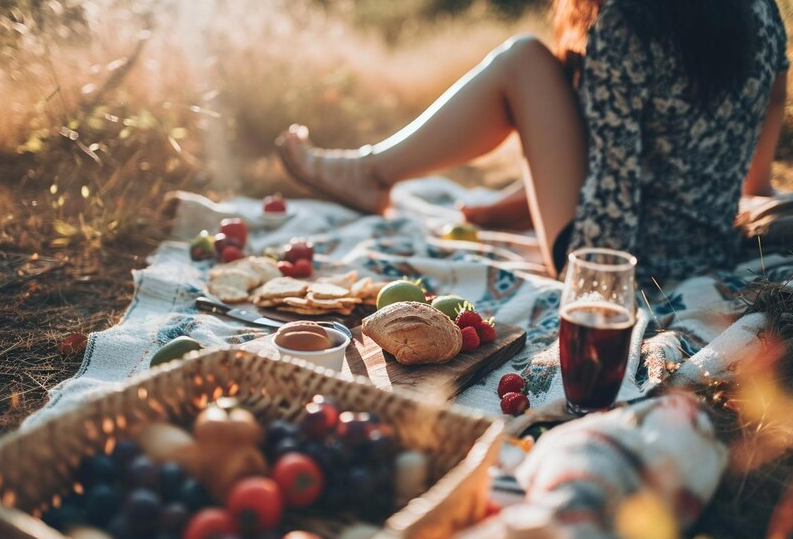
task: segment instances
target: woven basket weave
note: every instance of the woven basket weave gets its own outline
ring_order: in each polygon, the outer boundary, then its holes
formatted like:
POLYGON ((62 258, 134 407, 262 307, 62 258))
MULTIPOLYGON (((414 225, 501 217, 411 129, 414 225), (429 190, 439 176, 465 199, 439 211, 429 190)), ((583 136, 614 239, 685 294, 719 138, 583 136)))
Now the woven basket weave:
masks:
MULTIPOLYGON (((377 389, 362 378, 351 381, 299 360, 274 358, 242 351, 226 349, 208 352, 194 352, 185 360, 164 365, 114 391, 89 400, 78 408, 30 430, 10 434, 0 440, 0 531, 1 538, 63 539, 62 535, 25 513, 37 514, 72 489, 73 475, 82 457, 100 452, 110 452, 117 439, 128 437, 143 424, 163 420, 186 425, 209 403, 223 397, 233 397, 265 422, 277 419, 297 420, 305 404, 315 394, 332 395, 343 409, 373 412, 393 426, 402 446, 426 451, 430 457, 431 489, 387 520, 378 539, 403 538, 432 539, 445 537, 483 516, 488 494, 488 468, 495 462, 504 424, 451 407, 443 409, 424 404, 415 398, 377 389)), ((300 523, 331 539, 338 534, 342 524, 331 522, 300 523)))

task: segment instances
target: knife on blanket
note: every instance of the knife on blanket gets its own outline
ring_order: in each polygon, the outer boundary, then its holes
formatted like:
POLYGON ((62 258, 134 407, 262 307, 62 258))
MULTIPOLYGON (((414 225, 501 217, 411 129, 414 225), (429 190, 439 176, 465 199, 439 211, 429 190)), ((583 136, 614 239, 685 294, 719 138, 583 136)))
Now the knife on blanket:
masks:
MULTIPOLYGON (((248 309, 240 308, 235 308, 221 302, 205 297, 198 297, 195 302, 196 308, 202 311, 209 312, 215 314, 220 314, 256 325, 277 328, 282 326, 287 322, 263 316, 256 312, 248 309)), ((351 331, 342 323, 334 321, 317 321, 316 323, 322 326, 338 330, 345 334, 351 339, 353 338, 351 331)))

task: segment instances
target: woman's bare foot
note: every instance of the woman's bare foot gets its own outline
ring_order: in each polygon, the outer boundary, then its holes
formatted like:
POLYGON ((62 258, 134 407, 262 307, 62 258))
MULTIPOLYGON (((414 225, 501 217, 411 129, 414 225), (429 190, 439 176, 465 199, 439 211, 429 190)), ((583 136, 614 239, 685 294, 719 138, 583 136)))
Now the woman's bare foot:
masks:
POLYGON ((298 181, 321 192, 339 202, 360 211, 367 213, 382 213, 388 204, 390 187, 379 178, 371 162, 371 147, 366 147, 356 150, 327 150, 316 148, 311 142, 308 136, 308 129, 304 126, 292 125, 289 130, 281 134, 276 142, 282 162, 289 173, 298 181))
POLYGON ((469 206, 461 205, 460 210, 469 223, 486 228, 495 228, 515 230, 523 230, 532 229, 533 226, 529 212, 527 193, 521 181, 510 187, 502 198, 491 204, 478 206, 469 206))

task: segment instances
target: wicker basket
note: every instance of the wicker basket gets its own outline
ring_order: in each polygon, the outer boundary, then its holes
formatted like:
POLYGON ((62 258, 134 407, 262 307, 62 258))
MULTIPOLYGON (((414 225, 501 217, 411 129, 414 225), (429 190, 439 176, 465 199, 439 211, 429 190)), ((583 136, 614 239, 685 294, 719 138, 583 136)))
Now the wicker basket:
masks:
MULTIPOLYGON (((453 407, 441 409, 397 393, 380 391, 363 378, 352 381, 299 360, 274 358, 242 351, 226 349, 192 354, 185 360, 164 365, 129 383, 119 390, 96 397, 78 408, 30 430, 11 434, 0 440, 0 538, 64 539, 62 535, 25 513, 36 515, 70 490, 75 469, 83 456, 111 451, 117 438, 127 437, 145 423, 165 420, 182 424, 188 423, 209 403, 223 396, 235 397, 247 408, 266 421, 280 418, 294 420, 300 415, 304 404, 315 394, 331 395, 338 400, 342 409, 374 412, 393 425, 397 436, 404 446, 426 451, 430 456, 431 489, 387 520, 378 538, 411 538, 432 539, 446 537, 484 515, 488 491, 488 469, 497 457, 503 424, 453 407)), ((308 524, 324 536, 335 537, 341 525, 325 522, 308 524)))

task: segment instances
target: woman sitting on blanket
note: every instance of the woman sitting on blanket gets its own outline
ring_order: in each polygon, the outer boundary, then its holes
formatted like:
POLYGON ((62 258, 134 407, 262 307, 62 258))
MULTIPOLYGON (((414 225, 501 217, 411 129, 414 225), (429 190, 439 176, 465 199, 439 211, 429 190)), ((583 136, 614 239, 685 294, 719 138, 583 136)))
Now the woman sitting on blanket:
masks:
POLYGON ((490 53, 479 65, 463 77, 413 122, 383 142, 353 150, 322 150, 311 145, 306 127, 294 125, 277 141, 284 164, 297 179, 358 210, 375 213, 387 206, 389 188, 396 182, 465 162, 497 147, 514 129, 519 133, 525 158, 525 189, 516 189, 493 207, 463 209, 471 220, 490 221, 494 212, 514 221, 525 220, 526 201, 547 267, 559 271, 569 249, 594 245, 631 251, 638 257, 640 277, 678 278, 734 263, 740 242, 733 223, 741 193, 768 194, 770 169, 783 118, 788 64, 785 31, 775 0, 557 0, 555 5, 556 55, 532 35, 514 37, 490 53))

